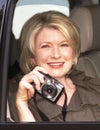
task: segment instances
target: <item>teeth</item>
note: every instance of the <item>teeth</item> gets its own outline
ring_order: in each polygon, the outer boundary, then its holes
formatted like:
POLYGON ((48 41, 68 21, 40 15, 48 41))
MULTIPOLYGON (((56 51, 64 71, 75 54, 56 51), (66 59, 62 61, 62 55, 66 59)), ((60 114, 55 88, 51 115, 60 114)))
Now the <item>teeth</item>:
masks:
POLYGON ((64 64, 62 63, 52 63, 49 65, 58 66, 64 64))

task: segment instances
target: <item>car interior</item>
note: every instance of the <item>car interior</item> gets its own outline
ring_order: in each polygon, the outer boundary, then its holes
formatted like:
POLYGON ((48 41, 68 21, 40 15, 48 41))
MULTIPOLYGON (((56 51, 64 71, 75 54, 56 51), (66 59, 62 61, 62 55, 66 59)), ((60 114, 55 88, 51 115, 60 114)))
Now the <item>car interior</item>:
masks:
MULTIPOLYGON (((36 1, 28 0, 19 0, 16 5, 14 15, 12 27, 12 35, 10 53, 9 72, 8 76, 10 81, 16 74, 20 72, 20 68, 18 63, 20 54, 20 47, 18 41, 19 36, 23 25, 32 15, 38 12, 50 10, 56 10, 60 11, 71 18, 77 25, 80 29, 81 39, 81 52, 78 63, 77 68, 77 69, 85 72, 87 76, 90 76, 96 78, 100 78, 100 35, 99 37, 100 31, 100 5, 96 4, 92 5, 81 4, 77 6, 77 5, 72 8, 70 8, 70 4, 66 1, 68 0, 57 1, 59 0, 54 0, 48 1, 50 0, 43 0, 45 1, 40 0, 36 1), (22 12, 24 13, 19 13, 22 12)), ((11 119, 13 117, 13 119, 18 117, 14 117, 11 114, 13 109, 17 109, 14 106, 14 104, 11 110, 9 109, 9 105, 7 105, 7 117, 11 119)), ((12 100, 11 104, 13 104, 14 100, 12 100)))
POLYGON ((90 6, 82 6, 75 8, 71 11, 71 15, 70 16, 74 22, 78 25, 80 29, 81 39, 81 54, 79 58, 77 69, 81 70, 85 72, 87 76, 90 76, 96 78, 100 78, 100 47, 100 35, 99 37, 100 31, 100 5, 94 5, 90 6))

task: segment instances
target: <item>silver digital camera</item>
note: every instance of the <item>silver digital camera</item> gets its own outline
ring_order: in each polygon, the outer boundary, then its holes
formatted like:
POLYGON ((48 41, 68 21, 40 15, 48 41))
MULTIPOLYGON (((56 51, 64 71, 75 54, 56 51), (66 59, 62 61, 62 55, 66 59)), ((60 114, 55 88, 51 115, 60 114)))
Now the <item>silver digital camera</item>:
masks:
POLYGON ((44 81, 46 81, 42 84, 41 85, 41 89, 37 92, 40 94, 45 98, 51 101, 52 102, 56 102, 59 97, 61 94, 64 88, 62 84, 60 82, 53 78, 49 75, 42 73, 44 76, 44 81))

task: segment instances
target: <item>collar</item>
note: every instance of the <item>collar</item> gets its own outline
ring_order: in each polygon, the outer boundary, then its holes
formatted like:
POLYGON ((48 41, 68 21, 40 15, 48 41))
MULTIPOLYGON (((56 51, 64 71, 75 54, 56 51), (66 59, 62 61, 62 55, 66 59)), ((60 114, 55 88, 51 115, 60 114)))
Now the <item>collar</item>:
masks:
POLYGON ((89 104, 94 105, 96 104, 100 106, 100 79, 96 79, 91 77, 86 76, 84 72, 76 70, 74 70, 74 72, 70 75, 70 79, 71 78, 73 82, 76 86, 78 93, 79 96, 82 102, 82 104, 89 104))

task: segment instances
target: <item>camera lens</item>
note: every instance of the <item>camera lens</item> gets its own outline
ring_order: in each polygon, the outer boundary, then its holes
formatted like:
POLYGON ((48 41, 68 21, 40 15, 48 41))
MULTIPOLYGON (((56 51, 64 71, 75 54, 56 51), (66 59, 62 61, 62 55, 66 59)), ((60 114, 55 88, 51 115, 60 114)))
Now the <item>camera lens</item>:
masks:
POLYGON ((49 84, 47 84, 47 83, 43 85, 42 88, 42 93, 45 98, 50 99, 55 97, 57 93, 57 89, 55 85, 51 83, 49 84))

